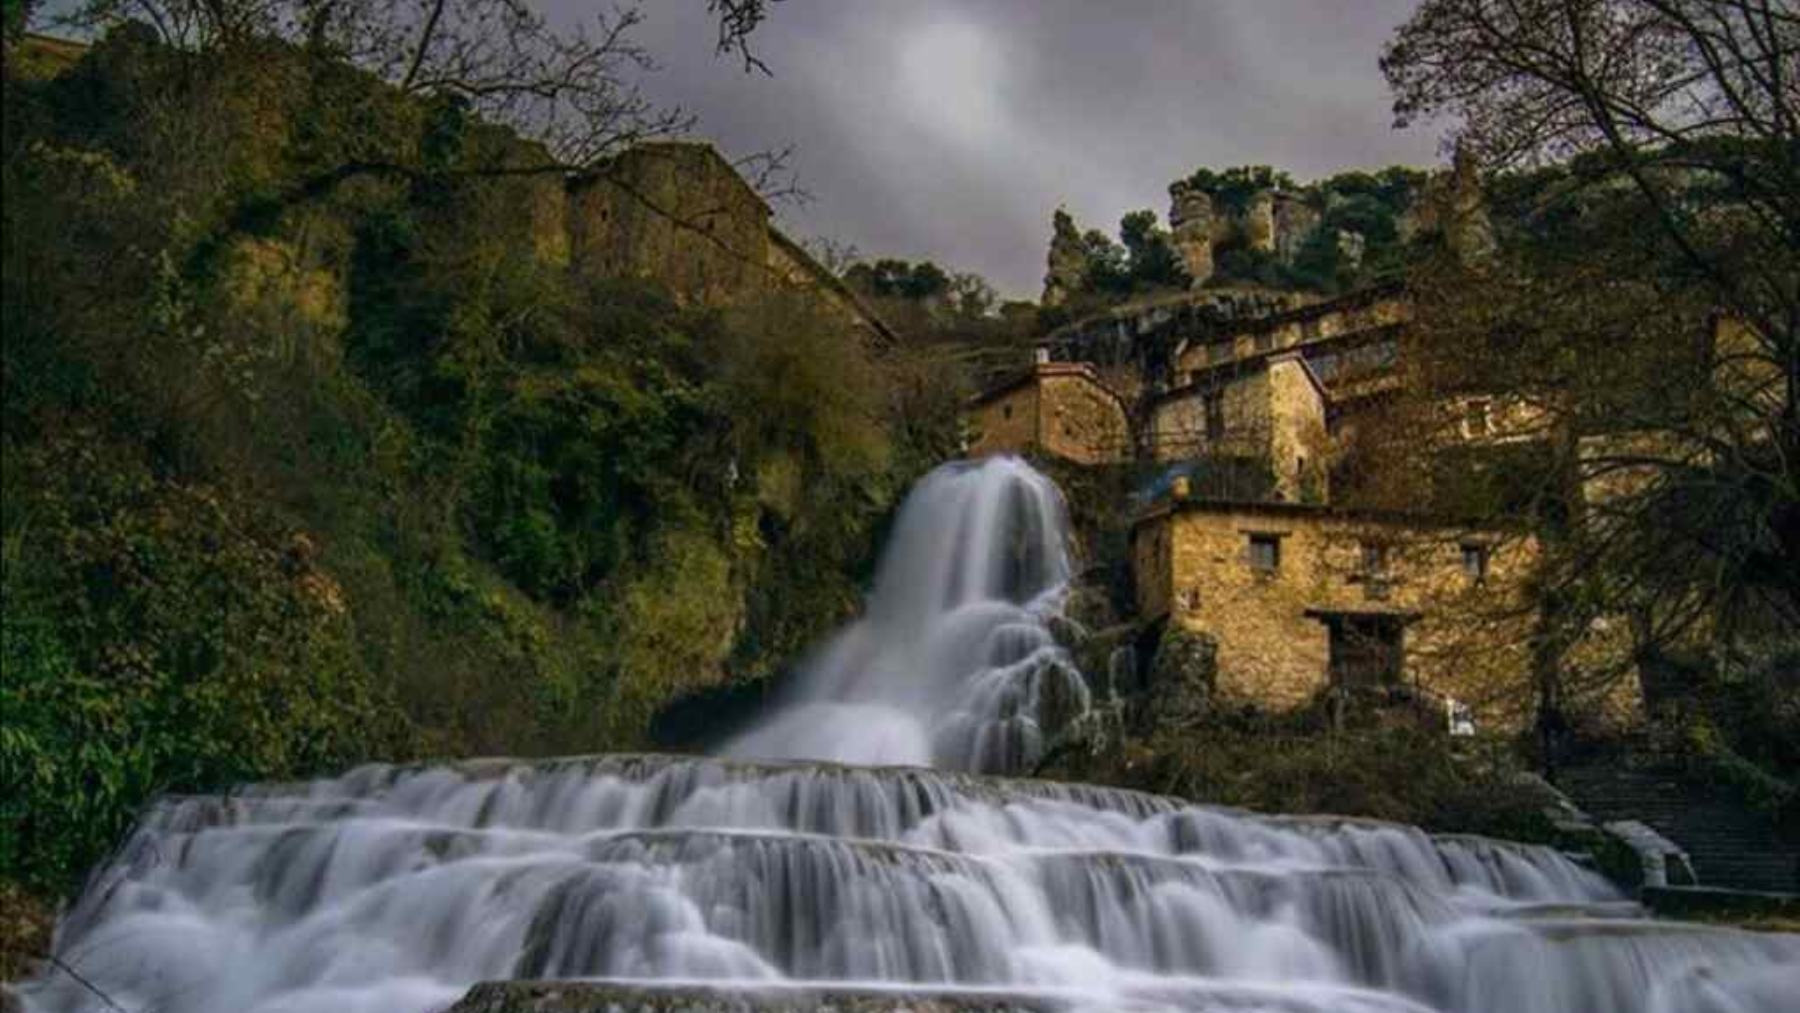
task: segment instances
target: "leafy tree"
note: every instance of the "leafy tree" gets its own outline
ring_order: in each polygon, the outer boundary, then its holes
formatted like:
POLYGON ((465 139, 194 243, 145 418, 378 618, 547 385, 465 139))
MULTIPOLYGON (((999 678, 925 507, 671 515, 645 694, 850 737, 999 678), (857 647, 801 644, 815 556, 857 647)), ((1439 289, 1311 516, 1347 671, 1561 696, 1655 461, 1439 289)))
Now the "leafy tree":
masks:
POLYGON ((1081 241, 1084 268, 1083 275, 1083 287, 1089 291, 1117 296, 1129 294, 1132 282, 1131 267, 1127 249, 1098 229, 1091 229, 1082 234, 1081 241))
POLYGON ((915 262, 894 258, 883 258, 871 263, 854 263, 844 273, 844 279, 865 294, 876 298, 921 301, 942 299, 951 291, 952 276, 930 260, 915 262))
POLYGON ((982 320, 992 316, 999 301, 999 293, 985 278, 972 272, 956 272, 949 277, 949 303, 956 315, 967 320, 982 320))
POLYGON ((1168 231, 1160 228, 1154 210, 1144 209, 1126 214, 1120 222, 1120 240, 1126 252, 1130 276, 1136 288, 1186 288, 1187 277, 1168 231))
POLYGON ((1220 209, 1241 214, 1249 205, 1251 199, 1256 193, 1267 190, 1295 190, 1295 183, 1289 174, 1265 165, 1232 167, 1221 172, 1202 167, 1186 178, 1187 185, 1210 195, 1220 209))

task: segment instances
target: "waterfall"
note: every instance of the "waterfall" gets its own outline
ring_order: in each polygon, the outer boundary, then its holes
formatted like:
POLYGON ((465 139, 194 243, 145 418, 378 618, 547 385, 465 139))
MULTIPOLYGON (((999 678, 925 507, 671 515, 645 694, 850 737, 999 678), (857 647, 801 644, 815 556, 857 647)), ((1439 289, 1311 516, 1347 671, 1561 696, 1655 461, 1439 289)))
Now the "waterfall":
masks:
POLYGON ((837 634, 801 668, 797 684, 774 716, 725 746, 725 755, 753 759, 812 759, 856 763, 930 765, 961 770, 1011 772, 1031 767, 1052 731, 1088 708, 1088 687, 1064 649, 1054 639, 1045 621, 1060 609, 1070 575, 1064 506, 1054 483, 1015 457, 945 465, 923 479, 903 504, 882 559, 865 616, 837 634))
POLYGON ((1800 937, 1653 921, 1596 875, 1550 849, 1356 819, 1259 815, 1131 791, 994 776, 1035 755, 1048 731, 1086 705, 1078 674, 1045 630, 1068 576, 1061 504, 1051 484, 1018 461, 944 468, 924 481, 903 509, 866 614, 809 660, 788 705, 714 758, 625 755, 359 768, 333 780, 248 786, 220 796, 161 797, 58 925, 57 952, 88 984, 55 970, 21 988, 26 1013, 104 1013, 91 985, 134 1013, 438 1013, 478 980, 593 977, 622 982, 711 982, 741 988, 834 983, 886 988, 977 989, 1052 1009, 1422 1013, 1754 1013, 1786 1009, 1800 982, 1800 937))

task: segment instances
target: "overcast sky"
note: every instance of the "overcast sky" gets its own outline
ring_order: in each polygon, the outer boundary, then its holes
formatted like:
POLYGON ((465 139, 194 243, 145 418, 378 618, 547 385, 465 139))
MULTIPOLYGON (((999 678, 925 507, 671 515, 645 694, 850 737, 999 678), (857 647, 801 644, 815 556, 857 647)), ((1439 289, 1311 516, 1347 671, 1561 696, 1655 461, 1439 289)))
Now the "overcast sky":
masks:
MULTIPOLYGON (((866 256, 930 257, 949 268, 981 272, 1009 296, 1038 296, 1053 209, 1065 204, 1081 224, 1115 230, 1122 213, 1145 206, 1167 215, 1166 184, 1200 166, 1272 163, 1305 180, 1347 168, 1437 162, 1435 132, 1391 129, 1388 95, 1376 63, 1381 44, 1415 4, 1412 0, 794 0, 777 4, 754 43, 773 75, 745 74, 739 61, 713 55, 716 29, 702 0, 650 0, 640 38, 664 66, 644 83, 652 98, 685 106, 700 117, 699 132, 733 154, 794 144, 801 182, 815 197, 809 205, 777 209, 795 238, 823 236, 852 244, 866 256)), ((579 0, 555 0, 567 10, 588 7, 579 0)))

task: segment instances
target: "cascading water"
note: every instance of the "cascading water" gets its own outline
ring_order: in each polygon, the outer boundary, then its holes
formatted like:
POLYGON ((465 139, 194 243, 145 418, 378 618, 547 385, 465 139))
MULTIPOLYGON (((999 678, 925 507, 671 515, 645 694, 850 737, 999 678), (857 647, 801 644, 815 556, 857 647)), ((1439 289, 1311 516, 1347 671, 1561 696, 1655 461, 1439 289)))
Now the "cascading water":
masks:
MULTIPOLYGON (((1650 921, 1598 878, 1553 851, 1367 821, 1258 816, 1126 791, 900 767, 606 755, 549 762, 477 761, 434 767, 367 766, 334 781, 250 787, 226 796, 162 798, 60 924, 59 958, 125 1010, 165 1013, 432 1013, 482 979, 542 977, 756 985, 824 982, 1006 993, 1032 1008, 1387 1013, 1746 1013, 1787 1009, 1800 983, 1800 938, 1650 921)), ((1034 756, 1048 727, 1085 704, 1085 690, 1044 629, 1066 577, 1060 504, 1050 483, 1017 461, 951 466, 926 479, 904 510, 867 614, 812 661, 793 705, 731 745, 731 753, 995 769, 1034 756)), ((98 1013, 109 1008, 86 984, 56 970, 22 989, 29 1013, 98 1013)))
POLYGON ((1069 576, 1062 500, 1052 482, 1016 458, 994 458, 982 463, 945 465, 923 480, 903 504, 864 617, 837 634, 802 670, 791 700, 770 719, 724 747, 727 756, 760 759, 812 759, 859 763, 930 765, 981 772, 1027 769, 1040 753, 1046 733, 1088 707, 1087 685, 1045 624, 1060 607, 1069 576))

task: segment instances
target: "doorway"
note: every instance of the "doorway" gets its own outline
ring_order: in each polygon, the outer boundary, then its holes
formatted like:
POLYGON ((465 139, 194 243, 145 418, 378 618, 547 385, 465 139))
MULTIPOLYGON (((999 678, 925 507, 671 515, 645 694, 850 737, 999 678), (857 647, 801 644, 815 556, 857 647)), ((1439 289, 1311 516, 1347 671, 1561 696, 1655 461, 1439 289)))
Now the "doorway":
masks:
POLYGON ((1326 617, 1329 634, 1329 674, 1333 686, 1353 689, 1390 687, 1400 684, 1403 671, 1404 645, 1404 621, 1398 615, 1337 614, 1326 617))

